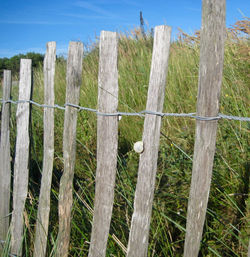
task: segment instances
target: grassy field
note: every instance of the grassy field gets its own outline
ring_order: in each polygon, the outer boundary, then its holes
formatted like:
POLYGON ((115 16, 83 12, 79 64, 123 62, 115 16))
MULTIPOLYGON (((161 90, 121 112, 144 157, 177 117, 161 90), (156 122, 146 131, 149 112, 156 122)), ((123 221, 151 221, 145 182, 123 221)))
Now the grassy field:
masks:
MULTIPOLYGON (((210 196, 201 247, 200 256, 246 256, 250 230, 249 225, 250 214, 249 185, 250 166, 249 157, 249 123, 236 121, 219 120, 216 150, 210 196)), ((182 256, 185 234, 186 215, 191 176, 195 126, 195 120, 187 118, 164 117, 162 123, 157 176, 149 242, 149 256, 182 256)), ((96 114, 82 111, 78 113, 77 142, 77 153, 74 184, 74 197, 70 252, 70 256, 87 256, 90 238, 94 193, 96 162, 96 114)), ((107 252, 107 256, 124 256, 124 252, 115 239, 114 234, 123 245, 127 246, 130 223, 133 210, 133 200, 137 177, 138 156, 133 150, 133 143, 141 139, 143 130, 143 117, 123 117, 119 124, 119 152, 114 207, 107 252)), ((249 117, 250 89, 250 64, 249 19, 238 22, 228 34, 225 50, 224 70, 220 112, 224 114, 249 117)), ((149 33, 146 39, 142 37, 139 30, 135 29, 132 33, 120 34, 119 47, 119 110, 131 112, 145 110, 152 52, 153 39, 149 33)), ((175 112, 182 113, 195 112, 198 81, 199 61, 199 32, 191 36, 181 33, 179 39, 171 44, 171 48, 164 107, 164 112, 175 112)), ((29 194, 26 205, 25 216, 25 234, 24 238, 25 256, 32 256, 33 248, 35 223, 43 154, 43 109, 33 106, 32 110, 31 149, 29 194)), ((57 203, 59 181, 63 170, 62 139, 64 111, 55 110, 55 159, 51 201, 51 209, 48 247, 49 256, 53 256, 58 228, 57 203)), ((93 46, 84 58, 80 101, 80 105, 97 109, 98 47, 93 46)), ((64 105, 65 100, 66 74, 66 63, 61 59, 57 62, 55 82, 56 104, 64 105)), ((43 103, 43 76, 41 67, 34 71, 34 81, 33 100, 43 103)), ((12 153, 14 153, 15 127, 14 113, 17 106, 13 106, 11 139, 12 143, 12 153)), ((13 87, 13 98, 17 99, 17 89, 13 87)))

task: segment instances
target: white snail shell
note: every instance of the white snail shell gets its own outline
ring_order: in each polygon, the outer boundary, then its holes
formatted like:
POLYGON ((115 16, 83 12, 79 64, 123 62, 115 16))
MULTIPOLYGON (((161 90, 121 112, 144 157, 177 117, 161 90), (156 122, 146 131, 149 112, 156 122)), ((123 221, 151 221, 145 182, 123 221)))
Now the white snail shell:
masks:
POLYGON ((144 149, 143 142, 141 141, 139 141, 135 143, 134 146, 134 151, 138 153, 142 153, 144 149))

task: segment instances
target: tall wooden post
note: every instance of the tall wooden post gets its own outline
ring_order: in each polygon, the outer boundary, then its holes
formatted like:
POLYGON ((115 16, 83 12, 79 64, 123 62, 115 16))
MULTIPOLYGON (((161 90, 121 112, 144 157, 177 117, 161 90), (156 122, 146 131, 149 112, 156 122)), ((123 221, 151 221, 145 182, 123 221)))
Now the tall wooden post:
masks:
MULTIPOLYGON (((97 159, 96 182, 95 190, 94 213, 90 248, 88 257, 106 257, 106 249, 113 207, 115 182, 117 162, 118 138, 118 116, 98 116, 97 121, 97 159)), ((98 112, 112 113, 117 111, 118 103, 118 72, 117 68, 118 40, 117 33, 114 32, 102 31, 100 38, 100 54, 99 65, 98 88, 98 112)))
MULTIPOLYGON (((77 115, 78 110, 74 107, 70 106, 66 106, 64 121, 63 144, 64 171, 60 181, 59 198, 59 229, 57 241, 56 257, 64 257, 68 256, 68 251, 70 239, 71 217, 71 212, 73 200, 72 190, 72 186, 74 174, 75 159, 76 151, 76 137, 77 115)), ((81 42, 70 42, 68 55, 67 66, 67 78, 66 99, 66 103, 77 105, 79 104, 80 88, 82 80, 83 45, 81 42)))
MULTIPOLYGON (((19 256, 22 254, 23 230, 23 213, 27 196, 28 188, 28 180, 29 172, 28 168, 29 152, 29 144, 30 140, 29 136, 30 104, 27 102, 20 102, 17 107, 16 118, 17 129, 16 140, 15 162, 14 167, 13 199, 13 207, 11 225, 11 254, 19 256)), ((32 61, 29 59, 21 59, 20 70, 19 96, 19 100, 23 100, 25 101, 30 100, 31 93, 32 73, 32 61)))
MULTIPOLYGON (((1 239, 0 246, 0 256, 4 245, 3 241, 7 240, 6 239, 9 228, 10 204, 10 185, 11 181, 10 148, 10 130, 9 126, 10 118, 10 103, 4 103, 2 105, 1 121, 1 125, 0 154, 0 177, 2 182, 0 184, 0 241, 1 239)), ((2 101, 10 100, 12 82, 11 77, 11 70, 4 70, 3 85, 3 96, 2 101)))
MULTIPOLYGON (((46 252, 47 241, 49 220, 50 206, 50 197, 52 174, 53 169, 54 151, 54 109, 46 107, 44 109, 44 141, 43 148, 44 146, 43 159, 43 167, 41 184, 37 217, 36 226, 36 231, 34 249, 34 257, 41 257, 45 256, 46 252)), ((55 73, 56 51, 56 42, 48 42, 47 45, 47 49, 44 61, 44 105, 54 105, 54 77, 55 73)))
MULTIPOLYGON (((200 54, 199 84, 197 106, 197 115, 205 117, 217 117, 219 110, 219 103, 222 79, 224 53, 225 29, 225 0, 203 0, 202 17, 201 43, 200 54)), ((187 218, 186 234, 184 250, 184 257, 194 257, 198 256, 207 206, 210 188, 216 140, 217 120, 211 121, 196 120, 196 134, 194 152, 191 187, 189 198, 187 218)))
MULTIPOLYGON (((130 257, 146 257, 148 249, 148 241, 152 208, 155 182, 157 167, 161 122, 161 117, 156 115, 146 114, 144 125, 143 139, 144 149, 140 156, 140 158, 134 204, 134 209, 129 237, 127 256, 130 257)), ((158 26, 155 28, 153 52, 151 67, 150 79, 148 93, 146 110, 151 111, 162 112, 164 100, 166 83, 167 72, 170 44, 171 28, 167 26, 158 26)))

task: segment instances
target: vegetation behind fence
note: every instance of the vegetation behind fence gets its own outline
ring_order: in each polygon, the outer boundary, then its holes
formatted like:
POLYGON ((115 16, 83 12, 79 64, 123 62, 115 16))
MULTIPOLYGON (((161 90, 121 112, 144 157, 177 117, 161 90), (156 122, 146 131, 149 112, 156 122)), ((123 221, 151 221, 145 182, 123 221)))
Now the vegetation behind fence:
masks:
MULTIPOLYGON (((247 204, 249 185, 249 165, 247 161, 247 123, 222 120, 219 125, 217 145, 210 198, 200 251, 205 256, 212 253, 221 256, 243 256, 247 251, 247 204)), ((190 179, 194 138, 194 122, 186 118, 162 118, 162 124, 157 173, 155 184, 155 192, 148 249, 150 256, 177 256, 182 254, 184 238, 186 210, 190 179)), ((96 169, 96 138, 95 115, 84 111, 78 113, 78 123, 75 139, 69 140, 76 143, 76 177, 73 182, 69 172, 69 186, 72 182, 75 188, 72 213, 73 217, 70 248, 70 254, 86 256, 88 251, 93 210, 95 169, 96 169)), ((124 256, 126 248, 133 209, 132 205, 136 181, 138 155, 131 150, 132 142, 141 140, 143 117, 129 117, 123 116, 119 124, 118 162, 113 214, 107 250, 108 255, 124 256)), ((138 33, 136 41, 122 36, 119 41, 119 111, 139 111, 145 109, 147 87, 151 57, 152 38, 140 37, 138 33)), ((195 89, 198 79, 198 54, 199 46, 196 42, 188 43, 179 41, 172 44, 171 48, 164 109, 170 112, 193 112, 196 94, 195 89)), ((242 49, 248 46, 247 40, 234 41, 229 38, 225 50, 225 61, 221 109, 224 113, 247 117, 247 83, 249 79, 245 63, 242 59, 245 53, 242 49)), ((40 182, 37 178, 43 155, 41 152, 42 118, 41 110, 32 104, 32 117, 30 175, 30 187, 24 215, 25 227, 24 236, 18 239, 25 239, 26 253, 32 255, 34 239, 32 226, 37 216, 35 209, 40 182)), ((63 111, 55 109, 55 144, 54 181, 52 181, 52 199, 48 251, 63 257, 62 248, 56 249, 62 239, 56 242, 57 229, 56 216, 56 201, 60 171, 66 176, 67 163, 64 162, 68 157, 65 151, 66 143, 62 146, 63 111), (65 153, 60 153, 63 147, 65 153)), ((84 60, 82 82, 77 77, 76 68, 71 72, 67 71, 67 85, 73 84, 68 81, 72 74, 81 85, 80 104, 96 109, 97 70, 98 58, 97 51, 93 50, 84 60)), ((64 64, 60 63, 56 67, 55 79, 56 103, 64 104, 65 81, 64 64)), ((40 71, 34 73, 34 100, 43 104, 41 97, 43 81, 40 71)), ((97 116, 105 121, 111 118, 118 123, 117 117, 107 117, 97 116)), ((64 201, 59 196, 59 205, 68 208, 64 201)), ((71 106, 65 106, 73 114, 77 110, 71 106)), ((72 190, 64 189, 60 194, 68 194, 72 190)), ((101 84, 99 68, 99 90, 103 90, 101 84)), ((59 221, 65 213, 59 212, 59 221)), ((105 143, 106 150, 112 145, 105 143)), ((105 181, 102 175, 99 184, 105 181)), ((104 185, 108 185, 112 187, 108 180, 104 185)), ((102 218, 106 212, 100 211, 102 218)), ((113 110, 100 110, 107 113, 113 110)), ((139 254, 145 255, 142 249, 139 254)), ((149 141, 143 140, 146 145, 149 141)), ((74 91, 67 89, 68 93, 74 91)))

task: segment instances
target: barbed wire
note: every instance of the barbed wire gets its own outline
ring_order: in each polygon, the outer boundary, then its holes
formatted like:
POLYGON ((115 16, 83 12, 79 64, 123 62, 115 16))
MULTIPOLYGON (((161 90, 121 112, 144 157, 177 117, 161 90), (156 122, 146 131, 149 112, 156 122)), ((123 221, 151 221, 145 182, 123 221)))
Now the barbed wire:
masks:
POLYGON ((204 117, 196 115, 196 113, 165 113, 153 111, 145 110, 138 112, 119 112, 110 113, 100 112, 97 110, 92 108, 84 107, 70 103, 66 103, 62 106, 58 105, 59 104, 52 105, 40 104, 32 100, 19 100, 15 101, 10 99, 8 100, 4 100, 0 99, 1 104, 10 103, 14 104, 25 103, 29 103, 39 107, 46 108, 56 108, 61 110, 65 110, 67 106, 73 107, 78 109, 80 111, 88 111, 96 113, 96 115, 103 116, 145 116, 146 114, 159 116, 164 117, 186 117, 204 121, 210 121, 224 119, 242 121, 250 121, 250 117, 243 117, 227 115, 219 113, 218 116, 214 117, 204 117))

